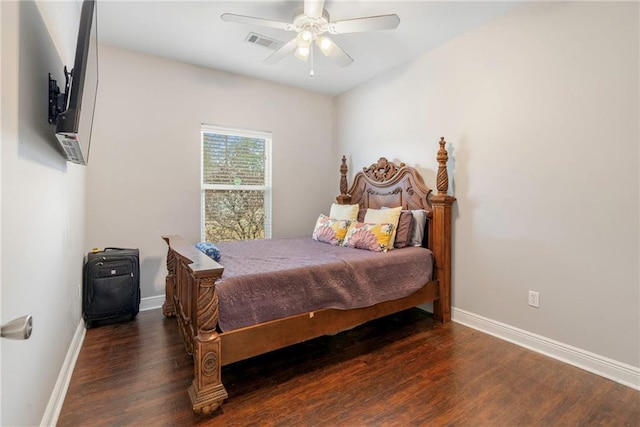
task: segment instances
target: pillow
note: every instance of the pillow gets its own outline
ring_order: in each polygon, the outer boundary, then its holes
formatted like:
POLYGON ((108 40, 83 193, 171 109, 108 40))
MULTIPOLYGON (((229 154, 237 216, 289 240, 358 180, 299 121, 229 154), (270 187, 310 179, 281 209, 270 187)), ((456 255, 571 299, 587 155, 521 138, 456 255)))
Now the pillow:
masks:
POLYGON ((199 250, 217 262, 221 259, 221 255, 220 251, 213 243, 207 242, 199 242, 194 246, 199 250))
POLYGON ((312 239, 321 242, 327 243, 338 246, 342 244, 348 229, 351 222, 347 220, 340 220, 328 217, 325 215, 321 214, 318 219, 312 234, 312 239))
POLYGON ((386 252, 390 247, 390 242, 395 226, 390 223, 365 223, 355 222, 350 225, 345 238, 343 246, 360 249, 364 249, 376 252, 386 252))
POLYGON ((397 228, 402 207, 394 207, 396 208, 376 209, 367 209, 364 220, 365 223, 389 223, 394 225, 390 242, 389 243, 389 249, 392 249, 395 239, 397 228))
POLYGON ((357 220, 359 206, 358 204, 350 205, 342 205, 335 203, 333 203, 330 210, 329 217, 333 219, 354 221, 357 220))
POLYGON ((424 210, 412 210, 411 212, 413 216, 413 229, 410 240, 409 245, 412 246, 421 246, 424 238, 424 232, 427 216, 427 212, 424 210))
POLYGON ((410 240, 411 241, 413 229, 414 219, 412 212, 408 210, 402 210, 399 218, 398 225, 396 231, 396 235, 394 243, 394 248, 403 248, 409 245, 410 240))
MULTIPOLYGON (((402 248, 409 245, 413 230, 413 222, 414 224, 413 216, 410 210, 402 210, 399 219, 398 225, 396 231, 396 235, 394 243, 394 248, 402 248)), ((368 209, 359 209, 357 222, 365 222, 364 220, 367 210, 368 209)), ((384 207, 381 209, 389 209, 388 207, 384 207)))

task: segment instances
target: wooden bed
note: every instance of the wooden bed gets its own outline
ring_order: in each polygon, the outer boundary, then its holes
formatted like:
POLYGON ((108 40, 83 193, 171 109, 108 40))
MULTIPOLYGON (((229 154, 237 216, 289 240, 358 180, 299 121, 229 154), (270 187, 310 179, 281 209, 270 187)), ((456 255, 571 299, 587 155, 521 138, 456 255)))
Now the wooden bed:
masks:
POLYGON ((327 334, 337 332, 389 314, 433 301, 435 318, 443 322, 450 321, 451 231, 451 207, 456 198, 447 195, 448 179, 446 164, 448 159, 444 138, 440 138, 438 155, 437 195, 428 187, 415 169, 404 164, 397 165, 383 158, 355 175, 353 184, 348 188, 346 158, 342 158, 340 186, 340 195, 336 198, 339 204, 359 204, 361 209, 400 206, 404 209, 424 209, 428 211, 425 244, 434 254, 434 278, 412 295, 368 307, 349 310, 324 309, 275 320, 222 333, 218 330, 218 298, 216 292, 216 281, 222 276, 224 268, 179 236, 162 236, 168 245, 166 288, 166 298, 162 313, 168 317, 176 317, 188 353, 194 356, 194 379, 188 391, 195 413, 212 414, 228 396, 221 379, 221 367, 245 359, 327 334))

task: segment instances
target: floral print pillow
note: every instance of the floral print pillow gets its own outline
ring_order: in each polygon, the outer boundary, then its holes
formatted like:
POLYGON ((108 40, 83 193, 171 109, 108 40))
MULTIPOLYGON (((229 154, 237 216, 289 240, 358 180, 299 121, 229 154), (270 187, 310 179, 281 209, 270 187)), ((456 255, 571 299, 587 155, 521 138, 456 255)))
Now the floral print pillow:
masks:
POLYGON ((378 252, 387 252, 394 229, 394 224, 388 223, 365 223, 357 222, 351 224, 345 237, 343 245, 348 247, 378 252))
POLYGON ((337 246, 341 246, 348 229, 351 221, 347 220, 340 220, 329 217, 321 213, 317 221, 312 235, 312 239, 317 241, 331 244, 337 246))

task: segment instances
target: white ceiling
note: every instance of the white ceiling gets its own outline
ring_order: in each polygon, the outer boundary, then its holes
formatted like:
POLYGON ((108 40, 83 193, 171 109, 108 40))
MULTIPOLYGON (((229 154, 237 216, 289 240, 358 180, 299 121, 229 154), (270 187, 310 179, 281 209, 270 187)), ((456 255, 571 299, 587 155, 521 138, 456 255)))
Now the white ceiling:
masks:
POLYGON ((291 22, 295 11, 302 7, 303 1, 264 0, 260 1, 125 1, 99 0, 98 5, 98 33, 101 42, 149 54, 332 95, 340 94, 424 53, 520 5, 520 2, 434 1, 326 0, 325 7, 333 21, 394 13, 400 17, 400 24, 396 30, 335 35, 330 36, 355 60, 349 67, 341 68, 320 54, 315 54, 314 77, 309 76, 310 64, 290 55, 274 65, 265 65, 262 61, 273 52, 269 49, 243 41, 251 31, 285 42, 296 34, 282 30, 224 22, 219 17, 226 12, 280 21, 291 22))

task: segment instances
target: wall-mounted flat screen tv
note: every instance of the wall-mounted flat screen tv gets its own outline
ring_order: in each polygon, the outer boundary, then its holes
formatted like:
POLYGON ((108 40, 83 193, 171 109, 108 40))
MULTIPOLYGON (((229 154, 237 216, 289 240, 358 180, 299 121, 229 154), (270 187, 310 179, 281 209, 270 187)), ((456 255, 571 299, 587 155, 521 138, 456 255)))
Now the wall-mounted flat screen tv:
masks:
POLYGON ((97 6, 95 0, 84 0, 82 6, 74 64, 71 75, 67 106, 66 110, 58 114, 56 121, 56 136, 68 161, 84 165, 88 162, 98 83, 98 55, 97 32, 97 6))

